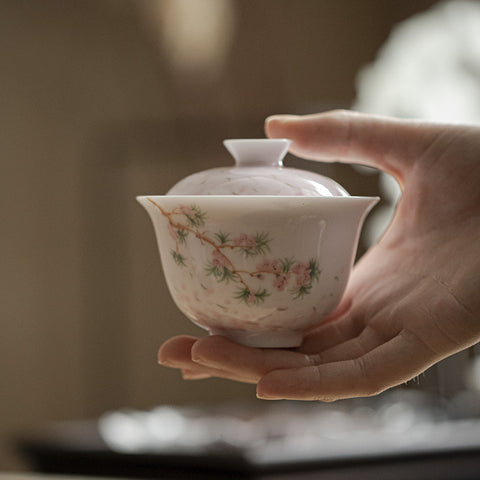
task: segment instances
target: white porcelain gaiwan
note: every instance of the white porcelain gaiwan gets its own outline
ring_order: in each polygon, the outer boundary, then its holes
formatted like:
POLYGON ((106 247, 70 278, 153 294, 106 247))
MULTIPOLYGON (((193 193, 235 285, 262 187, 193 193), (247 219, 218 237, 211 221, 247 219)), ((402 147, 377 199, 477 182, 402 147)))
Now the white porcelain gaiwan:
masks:
POLYGON ((177 183, 166 195, 137 197, 152 219, 159 247, 161 259, 169 290, 178 308, 191 320, 211 333, 223 335, 241 344, 258 347, 298 347, 306 331, 320 322, 337 306, 344 292, 354 261, 360 230, 365 217, 379 197, 352 197, 336 182, 319 174, 281 166, 290 143, 287 139, 247 139, 223 141, 236 161, 236 166, 211 169, 191 175, 177 183))

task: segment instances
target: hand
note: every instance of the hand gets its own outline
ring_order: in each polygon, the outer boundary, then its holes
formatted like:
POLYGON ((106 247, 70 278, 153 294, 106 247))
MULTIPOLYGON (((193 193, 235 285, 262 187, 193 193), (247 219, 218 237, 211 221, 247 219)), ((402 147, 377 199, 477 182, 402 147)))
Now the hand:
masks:
POLYGON ((301 347, 295 350, 257 349, 238 345, 222 337, 213 336, 200 339, 184 336, 171 338, 159 350, 159 363, 182 369, 184 379, 195 379, 215 376, 257 384, 258 398, 332 401, 343 398, 374 395, 413 378, 440 360, 480 341, 480 127, 444 125, 377 117, 341 111, 321 114, 304 116, 274 116, 266 120, 266 134, 274 138, 285 137, 293 140, 290 151, 297 156, 314 160, 358 163, 379 168, 395 177, 403 192, 391 224, 379 242, 367 252, 353 270, 349 284, 340 305, 328 319, 308 333, 301 347))

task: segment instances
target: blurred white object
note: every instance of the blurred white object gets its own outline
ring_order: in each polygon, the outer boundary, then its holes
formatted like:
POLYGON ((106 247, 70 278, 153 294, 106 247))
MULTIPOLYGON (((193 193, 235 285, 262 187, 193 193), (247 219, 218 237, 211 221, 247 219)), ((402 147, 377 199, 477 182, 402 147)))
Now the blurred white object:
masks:
POLYGON ((428 396, 414 391, 396 391, 374 399, 369 399, 356 404, 340 405, 282 403, 260 409, 236 406, 205 409, 189 407, 160 406, 150 411, 126 410, 106 413, 100 418, 98 426, 101 437, 112 450, 118 453, 205 456, 224 453, 240 456, 250 464, 258 465, 287 464, 304 461, 386 457, 410 452, 416 455, 442 451, 451 453, 465 449, 478 448, 480 435, 480 421, 473 419, 449 420, 437 403, 431 403, 428 396))
MULTIPOLYGON (((357 77, 357 98, 351 108, 362 112, 407 118, 416 118, 449 123, 480 123, 480 2, 453 0, 439 3, 427 11, 414 16, 395 27, 386 43, 380 50, 374 63, 362 69, 357 77)), ((381 172, 381 187, 385 205, 372 214, 368 229, 367 241, 372 245, 383 232, 391 219, 395 205, 401 193, 398 183, 381 172)))
POLYGON ((377 60, 360 72, 357 83, 358 95, 354 108, 364 112, 383 114, 399 117, 418 118, 450 122, 475 123, 480 122, 480 1, 455 1, 438 3, 430 10, 416 15, 395 27, 385 45, 380 49, 377 60))

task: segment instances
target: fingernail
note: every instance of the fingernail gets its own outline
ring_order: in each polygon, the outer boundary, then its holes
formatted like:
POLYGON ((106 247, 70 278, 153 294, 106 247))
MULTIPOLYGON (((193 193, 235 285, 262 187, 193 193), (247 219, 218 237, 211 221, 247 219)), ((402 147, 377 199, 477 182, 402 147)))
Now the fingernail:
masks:
POLYGON ((257 391, 256 396, 258 399, 265 400, 280 400, 282 399, 274 396, 271 396, 267 394, 260 392, 257 391))
POLYGON ((202 363, 202 358, 198 356, 193 356, 192 354, 191 359, 192 361, 196 363, 202 363))
POLYGON ((211 375, 207 373, 195 371, 193 370, 185 369, 181 371, 183 379, 186 380, 197 380, 211 378, 211 375))
POLYGON ((174 368, 179 368, 179 366, 174 364, 174 363, 167 361, 158 361, 158 364, 162 366, 174 368))
POLYGON ((171 360, 172 359, 165 359, 157 358, 157 363, 160 365, 168 367, 172 367, 176 368, 180 367, 181 364, 171 360))
POLYGON ((299 117, 298 115, 284 114, 275 114, 277 115, 272 115, 266 118, 265 123, 269 123, 271 121, 290 121, 298 119, 299 117))
POLYGON ((210 361, 210 362, 202 357, 197 356, 193 357, 192 355, 192 361, 198 364, 205 366, 209 366, 213 367, 215 366, 213 362, 210 361))
POLYGON ((181 371, 181 375, 183 380, 190 380, 194 379, 194 374, 192 372, 186 371, 181 371))

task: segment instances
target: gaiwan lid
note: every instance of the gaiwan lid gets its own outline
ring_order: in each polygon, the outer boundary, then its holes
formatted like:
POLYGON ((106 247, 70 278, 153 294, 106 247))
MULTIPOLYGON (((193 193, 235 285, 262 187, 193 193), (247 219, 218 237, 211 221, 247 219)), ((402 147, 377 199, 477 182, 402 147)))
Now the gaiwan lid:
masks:
POLYGON ((348 192, 332 179, 316 173, 283 166, 283 159, 286 154, 291 143, 289 139, 230 139, 223 141, 224 145, 231 154, 235 160, 235 166, 215 168, 195 173, 181 180, 168 191, 166 195, 264 195, 287 196, 313 196, 318 197, 349 196, 348 192))

